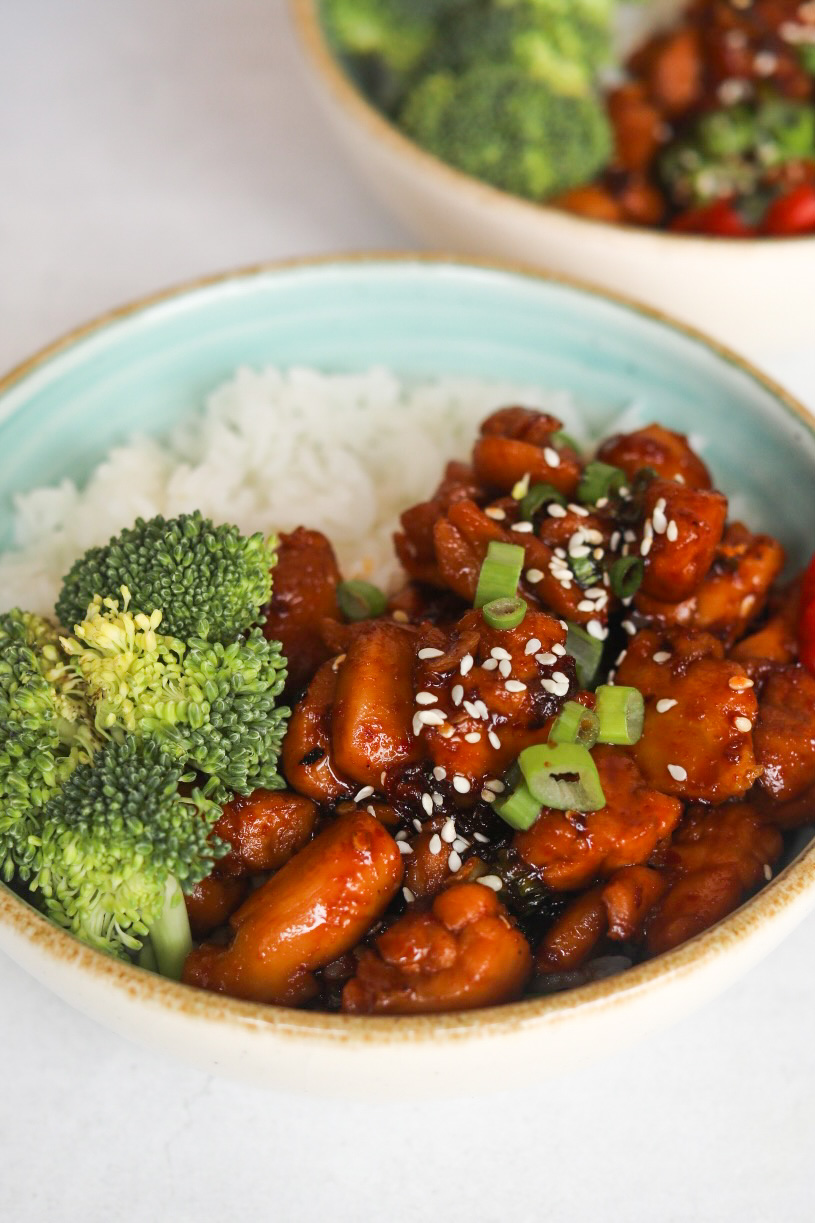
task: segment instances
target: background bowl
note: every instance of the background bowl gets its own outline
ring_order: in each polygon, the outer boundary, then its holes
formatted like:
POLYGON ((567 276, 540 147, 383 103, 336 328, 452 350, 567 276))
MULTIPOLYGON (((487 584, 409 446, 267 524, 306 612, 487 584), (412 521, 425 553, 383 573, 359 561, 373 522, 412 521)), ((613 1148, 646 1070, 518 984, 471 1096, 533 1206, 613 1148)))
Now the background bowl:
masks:
MULTIPOLYGON (((520 261, 555 273, 580 277, 602 287, 627 294, 700 328, 741 352, 766 354, 793 348, 812 338, 811 284, 815 276, 815 237, 734 240, 678 235, 655 230, 602 223, 522 200, 447 166, 406 137, 365 100, 338 63, 324 35, 319 16, 319 0, 289 0, 310 81, 350 159, 375 196, 420 240, 434 248, 520 261)), ((650 0, 648 10, 663 10, 665 1, 650 0)))
MULTIPOLYGON (((139 430, 163 431, 241 364, 309 364, 328 371, 352 371, 384 363, 406 377, 459 373, 569 389, 597 431, 629 407, 638 417, 702 435, 707 458, 724 490, 749 495, 758 519, 779 533, 797 564, 812 550, 811 525, 815 518, 815 424, 791 399, 725 351, 632 305, 526 272, 433 259, 372 257, 255 269, 167 294, 100 320, 34 358, 0 382, 0 548, 9 543, 12 496, 30 486, 86 474, 112 444, 139 430)), ((525 1082, 600 1055, 680 1016, 722 989, 775 945, 815 905, 815 847, 804 847, 793 863, 736 913, 686 945, 620 976, 560 995, 477 1012, 415 1018, 363 1018, 307 1013, 237 1001, 178 985, 91 950, 48 922, 8 889, 0 886, 0 948, 66 1000, 117 1031, 202 1065, 259 1083, 309 1090, 389 1096, 471 1089, 460 1054, 478 1050, 494 1088, 523 1075, 525 1082)))

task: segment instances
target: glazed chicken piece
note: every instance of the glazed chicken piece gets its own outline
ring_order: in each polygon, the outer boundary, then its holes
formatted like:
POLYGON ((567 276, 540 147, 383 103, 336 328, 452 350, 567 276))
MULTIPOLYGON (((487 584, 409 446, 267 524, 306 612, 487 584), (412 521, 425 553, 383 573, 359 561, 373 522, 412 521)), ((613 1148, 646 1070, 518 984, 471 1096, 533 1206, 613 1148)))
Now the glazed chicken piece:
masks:
POLYGON ((650 787, 627 750, 599 745, 592 752, 606 799, 606 806, 598 811, 583 813, 544 808, 535 824, 527 831, 516 834, 512 844, 525 862, 535 868, 547 886, 559 891, 574 891, 599 878, 608 878, 621 867, 647 862, 657 847, 670 836, 682 814, 681 802, 650 787))
POLYGON ((664 602, 678 602, 690 596, 698 588, 710 569, 724 530, 727 510, 727 499, 719 492, 703 489, 691 489, 672 481, 656 479, 649 484, 645 497, 645 512, 641 551, 645 549, 645 571, 641 589, 643 594, 664 602))
POLYGON ((195 885, 184 898, 193 938, 197 940, 205 938, 218 928, 226 924, 233 913, 244 900, 249 890, 249 880, 245 878, 212 874, 195 885))
POLYGON ((394 898, 403 878, 402 856, 394 840, 380 822, 363 810, 340 816, 253 894, 232 916, 234 939, 228 947, 205 944, 189 954, 182 979, 188 984, 258 1001, 298 1006, 315 996, 319 988, 312 973, 337 959, 357 944, 394 898))
POLYGON ((288 672, 285 691, 287 696, 300 690, 321 663, 330 657, 331 651, 326 647, 321 631, 323 619, 337 620, 340 614, 337 602, 337 590, 340 574, 333 548, 327 538, 320 532, 299 527, 294 532, 281 534, 277 563, 274 569, 272 596, 263 630, 266 638, 279 640, 287 660, 288 672))
POLYGON ((572 448, 553 436, 563 429, 562 422, 549 414, 521 407, 508 407, 495 412, 482 423, 480 437, 473 450, 473 468, 478 482, 492 493, 509 495, 516 484, 528 476, 530 484, 549 483, 568 498, 575 493, 580 476, 580 459, 572 448))
POLYGON ((754 735, 757 760, 763 769, 760 785, 777 802, 787 802, 799 798, 815 785, 815 677, 799 665, 789 665, 769 676, 763 688, 754 735))
POLYGON ((646 629, 632 639, 617 670, 616 684, 638 687, 645 699, 645 719, 642 737, 630 750, 648 784, 670 794, 717 804, 746 793, 763 771, 754 754, 753 729, 759 711, 752 681, 739 664, 725 658, 722 644, 706 633, 683 633, 670 638, 646 629))
POLYGON ((800 583, 796 582, 781 595, 780 602, 775 604, 767 621, 757 630, 737 643, 730 653, 731 657, 740 661, 752 676, 766 668, 766 664, 773 663, 787 664, 796 660, 798 649, 798 628, 800 597, 800 583))
POLYGON ((231 846, 231 852, 217 863, 216 872, 220 875, 240 876, 280 869, 307 841, 312 834, 317 814, 316 804, 307 798, 289 791, 272 791, 260 789, 247 796, 238 795, 224 806, 223 813, 214 828, 214 833, 231 846))
POLYGON ((376 949, 360 949, 356 975, 343 987, 342 1010, 349 1013, 400 1014, 462 1010, 501 1004, 518 998, 531 974, 532 956, 527 942, 493 892, 484 886, 473 883, 451 886, 435 898, 430 912, 408 912, 376 939, 376 949))
MULTIPOLYGON (((663 117, 659 110, 648 97, 645 87, 640 82, 628 82, 609 92, 607 99, 608 113, 614 136, 614 166, 624 170, 638 172, 647 170, 662 141, 663 117)), ((612 459, 603 460, 621 466, 612 459)), ((655 464, 639 463, 641 467, 655 464)))
POLYGON ((712 483, 709 472, 702 460, 695 454, 684 435, 669 430, 655 423, 630 433, 614 435, 603 442, 597 453, 597 457, 604 462, 621 468, 631 480, 642 468, 651 468, 661 479, 680 483, 691 489, 711 489, 712 483))
POLYGON ((711 568, 701 584, 689 598, 674 604, 667 604, 641 593, 636 596, 635 605, 639 614, 662 627, 675 626, 700 629, 711 633, 730 645, 745 632, 748 626, 762 611, 771 587, 783 568, 784 554, 780 544, 772 537, 754 534, 738 522, 729 524, 717 548, 711 568))
POLYGON ((602 897, 602 887, 596 887, 579 895, 553 923, 538 946, 535 956, 535 971, 540 974, 569 971, 582 967, 591 957, 606 935, 608 928, 607 912, 602 897))
POLYGON ((783 845, 779 831, 767 825, 753 805, 739 802, 714 811, 703 807, 691 808, 667 853, 664 871, 672 883, 649 923, 646 946, 651 954, 658 954, 682 943, 711 926, 737 907, 743 897, 764 879, 780 855, 783 845))
POLYGON ((667 882, 662 872, 646 866, 621 867, 602 888, 602 899, 606 910, 609 938, 619 941, 638 941, 642 936, 649 915, 666 890, 667 882))
POLYGON ((402 531, 393 536, 397 555, 406 571, 417 581, 422 581, 434 585, 442 585, 436 564, 434 530, 436 523, 446 515, 451 505, 460 500, 480 502, 486 495, 478 484, 471 467, 458 462, 452 462, 447 465, 441 484, 429 501, 416 504, 401 514, 400 520, 402 531))
POLYGON ((631 57, 630 64, 634 74, 643 80, 649 97, 664 115, 670 117, 677 116, 697 104, 703 96, 704 84, 704 62, 702 52, 703 43, 699 31, 685 27, 652 38, 631 57))
POLYGON ((305 694, 294 707, 283 742, 281 756, 282 771, 290 786, 299 793, 319 803, 329 804, 341 798, 351 797, 355 789, 353 781, 341 775, 336 766, 332 755, 331 732, 333 711, 338 681, 338 659, 333 659, 323 664, 318 670, 305 694))

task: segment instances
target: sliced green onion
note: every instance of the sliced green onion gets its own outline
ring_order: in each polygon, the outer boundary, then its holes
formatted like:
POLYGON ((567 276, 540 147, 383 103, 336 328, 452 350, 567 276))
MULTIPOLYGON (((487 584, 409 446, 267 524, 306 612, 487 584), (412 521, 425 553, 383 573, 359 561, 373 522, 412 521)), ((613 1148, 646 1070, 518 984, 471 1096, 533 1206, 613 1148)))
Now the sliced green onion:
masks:
POLYGON ((515 483, 511 491, 512 498, 517 501, 521 501, 529 490, 531 473, 527 472, 521 479, 515 483))
POLYGON ((506 794, 501 796, 493 805, 493 810, 511 827, 518 830, 527 830, 535 823, 540 814, 542 804, 532 795, 524 780, 520 778, 516 785, 506 794))
POLYGON ((591 687, 596 677, 602 656, 603 646, 601 642, 594 638, 578 625, 569 622, 565 649, 575 660, 578 681, 581 687, 587 689, 591 687))
POLYGON ((576 701, 570 700, 563 705, 550 730, 549 742, 562 743, 576 743, 590 749, 598 741, 599 721, 597 714, 576 701))
POLYGON ((620 468, 597 461, 592 461, 585 466, 577 491, 578 500, 583 503, 595 504, 598 500, 610 496, 626 484, 627 480, 625 473, 620 468))
POLYGON ((535 483, 520 502, 519 508, 521 517, 526 520, 531 520, 536 512, 545 504, 551 502, 556 502, 563 507, 567 505, 566 498, 553 486, 546 483, 535 483))
POLYGON ((636 744, 642 735, 644 719, 644 700, 639 690, 633 687, 602 685, 596 689, 596 710, 599 721, 598 742, 622 745, 636 744))
POLYGON ((485 621, 491 628, 501 630, 510 630, 515 628, 523 621, 527 610, 527 604, 522 598, 509 598, 495 599, 483 606, 482 613, 485 621))
POLYGON ((595 585, 600 580, 600 571, 594 559, 590 557, 569 557, 569 564, 579 586, 584 589, 595 585))
POLYGON ((341 611, 348 621, 356 622, 379 616, 384 612, 387 606, 387 599, 384 593, 375 586, 362 580, 353 580, 339 583, 337 590, 337 599, 341 611))
POLYGON ((562 445, 570 448, 579 454, 580 452, 580 446, 569 433, 563 430, 560 430, 551 435, 550 442, 554 446, 562 445))
POLYGON ((474 606, 480 608, 489 603, 499 599, 510 599, 515 598, 524 560, 524 550, 521 546, 492 540, 489 544, 487 554, 480 570, 474 606))
POLYGON ((531 795, 545 806, 560 810, 593 811, 604 808, 606 801, 596 766, 587 747, 574 743, 550 743, 543 745, 535 745, 521 752, 518 762, 531 795))
POLYGON ((616 596, 623 599, 631 598, 636 594, 642 582, 644 574, 644 565, 642 559, 636 556, 625 556, 616 560, 610 568, 609 573, 611 588, 616 596))

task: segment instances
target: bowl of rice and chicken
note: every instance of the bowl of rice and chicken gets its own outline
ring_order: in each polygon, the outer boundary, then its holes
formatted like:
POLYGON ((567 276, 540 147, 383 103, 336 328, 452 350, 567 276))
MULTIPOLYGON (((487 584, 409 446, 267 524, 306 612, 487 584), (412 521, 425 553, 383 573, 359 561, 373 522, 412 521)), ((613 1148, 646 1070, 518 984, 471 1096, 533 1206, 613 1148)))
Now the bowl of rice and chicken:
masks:
POLYGON ((620 1045, 700 1004, 766 953, 815 903, 811 838, 815 802, 815 578, 810 563, 815 427, 801 408, 730 354, 638 307, 532 273, 438 259, 372 257, 257 268, 168 294, 91 325, 9 375, 0 389, 0 591, 1 948, 66 999, 124 1034, 251 1081, 329 1091, 455 1090, 450 1044, 477 1042, 541 1075, 620 1045))

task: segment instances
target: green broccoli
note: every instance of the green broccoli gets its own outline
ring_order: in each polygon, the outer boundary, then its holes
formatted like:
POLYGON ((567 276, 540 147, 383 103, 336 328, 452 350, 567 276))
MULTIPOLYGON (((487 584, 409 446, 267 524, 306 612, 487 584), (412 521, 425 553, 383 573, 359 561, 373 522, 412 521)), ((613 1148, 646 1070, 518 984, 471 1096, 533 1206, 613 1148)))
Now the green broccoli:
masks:
POLYGON ((748 196, 757 192, 769 171, 783 163, 815 157, 815 108, 809 103, 798 102, 770 95, 760 100, 722 107, 704 114, 681 141, 674 142, 661 158, 659 175, 676 206, 700 205, 724 196, 748 196))
POLYGON ((27 864, 31 892, 41 895, 43 908, 52 919, 92 946, 126 959, 143 947, 147 938, 160 972, 178 978, 192 943, 181 886, 188 890, 210 873, 215 860, 229 849, 211 833, 221 809, 194 789, 182 796, 178 785, 191 782, 182 765, 128 736, 122 743, 111 743, 96 754, 92 764, 81 763, 42 810, 38 834, 28 837, 27 864))
POLYGON ((133 528, 124 530, 104 546, 91 549, 76 561, 64 581, 56 609, 59 620, 69 630, 84 618, 95 596, 118 598, 123 585, 130 590, 133 611, 148 614, 161 608, 165 632, 186 640, 193 637, 230 642, 258 621, 262 607, 269 601, 276 542, 257 534, 245 538, 233 525, 216 526, 197 511, 168 521, 159 516, 147 521, 139 518, 133 528))
POLYGON ((92 717, 80 684, 61 653, 57 631, 40 617, 16 609, 0 616, 0 865, 5 880, 10 879, 21 860, 20 847, 46 804, 79 765, 89 760, 98 743, 92 727, 92 717))
POLYGON ((460 74, 437 72, 423 79, 410 94, 399 116, 405 131, 430 152, 454 166, 507 191, 538 201, 589 180, 610 159, 612 140, 608 120, 598 97, 575 97, 559 94, 511 65, 477 65, 460 74))
POLYGON ((117 600, 96 596, 73 636, 62 638, 62 645, 94 711, 94 724, 99 734, 121 740, 127 735, 152 741, 170 757, 209 777, 203 793, 225 799, 230 791, 248 793, 255 788, 276 789, 284 784, 276 770, 288 709, 274 707, 285 681, 285 663, 278 641, 268 641, 257 627, 229 645, 192 636, 187 642, 164 632, 163 609, 156 609, 149 615, 130 611, 130 591, 123 586, 121 611, 117 600))

